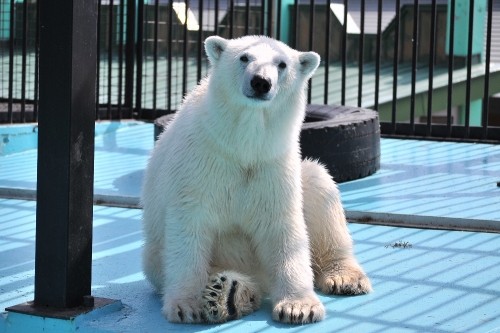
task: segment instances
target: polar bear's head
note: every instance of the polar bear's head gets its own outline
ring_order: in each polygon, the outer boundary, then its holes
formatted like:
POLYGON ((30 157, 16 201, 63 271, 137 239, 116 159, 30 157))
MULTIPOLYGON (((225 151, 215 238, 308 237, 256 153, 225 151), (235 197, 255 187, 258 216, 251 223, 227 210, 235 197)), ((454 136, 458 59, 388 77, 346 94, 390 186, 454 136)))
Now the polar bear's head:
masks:
POLYGON ((241 38, 228 40, 217 36, 207 37, 205 44, 205 50, 212 66, 211 77, 218 77, 210 82, 216 86, 218 96, 233 96, 230 101, 242 105, 265 105, 276 99, 288 100, 302 95, 309 79, 319 65, 320 58, 315 52, 299 52, 276 40, 262 36, 246 36, 241 38))

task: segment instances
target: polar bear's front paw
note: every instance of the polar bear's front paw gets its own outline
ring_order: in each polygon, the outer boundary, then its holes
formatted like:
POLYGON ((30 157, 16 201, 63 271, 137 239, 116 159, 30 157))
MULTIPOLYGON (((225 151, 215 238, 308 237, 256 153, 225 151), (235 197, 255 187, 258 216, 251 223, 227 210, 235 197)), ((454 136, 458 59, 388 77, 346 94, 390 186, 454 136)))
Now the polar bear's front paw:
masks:
POLYGON ((255 285, 246 277, 237 273, 231 272, 222 272, 211 276, 210 281, 203 293, 203 300, 204 316, 208 322, 219 323, 238 318, 251 313, 260 307, 260 295, 255 285))
POLYGON ((317 322, 323 320, 325 314, 325 310, 323 305, 315 295, 315 296, 297 300, 287 300, 279 302, 274 308, 272 314, 273 320, 289 324, 304 324, 317 322))
POLYGON ((162 312, 169 322, 178 323, 198 323, 205 322, 204 314, 202 310, 201 304, 197 301, 191 300, 177 300, 175 301, 170 301, 164 304, 162 312))

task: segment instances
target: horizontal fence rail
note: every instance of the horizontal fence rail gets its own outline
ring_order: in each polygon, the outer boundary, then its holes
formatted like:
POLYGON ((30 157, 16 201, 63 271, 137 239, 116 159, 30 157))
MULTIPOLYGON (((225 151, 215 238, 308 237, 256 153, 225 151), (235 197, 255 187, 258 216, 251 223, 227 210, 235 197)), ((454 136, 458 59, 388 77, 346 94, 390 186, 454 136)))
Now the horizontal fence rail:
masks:
MULTIPOLYGON (((184 96, 209 70, 203 47, 204 38, 215 34, 228 38, 252 34, 268 35, 281 40, 299 50, 314 50, 321 55, 323 61, 309 84, 308 101, 315 104, 339 104, 373 109, 379 112, 382 133, 386 136, 500 142, 500 0, 191 0, 173 1, 163 0, 98 0, 98 49, 96 119, 151 119, 176 111, 184 96)), ((51 112, 38 108, 38 84, 39 6, 36 0, 0 0, 0 123, 37 122, 39 112, 51 112)))

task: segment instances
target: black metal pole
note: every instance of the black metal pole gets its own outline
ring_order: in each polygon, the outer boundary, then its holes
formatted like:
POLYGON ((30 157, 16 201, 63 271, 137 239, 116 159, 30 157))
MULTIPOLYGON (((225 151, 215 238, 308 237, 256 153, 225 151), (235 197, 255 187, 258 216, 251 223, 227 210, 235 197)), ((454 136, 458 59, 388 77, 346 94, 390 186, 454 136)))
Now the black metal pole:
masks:
POLYGON ((472 62, 473 40, 473 29, 475 10, 474 0, 470 0, 469 5, 468 41, 467 62, 467 80, 465 102, 465 138, 469 138, 470 132, 470 116, 471 110, 470 106, 471 100, 471 86, 472 72, 471 74, 472 66, 472 62))
POLYGON ((381 34, 382 12, 382 0, 378 0, 377 15, 377 23, 376 52, 375 59, 376 57, 375 64, 375 94, 374 109, 378 111, 379 103, 380 79, 380 74, 381 52, 381 34))
MULTIPOLYGON (((419 0, 414 0, 413 13, 412 51, 411 90, 411 94, 410 99, 411 103, 410 108, 410 121, 411 135, 415 134, 415 108, 416 90, 416 86, 418 66, 418 62, 419 36, 419 0)), ((431 91, 428 93, 432 93, 431 91)))
POLYGON ((363 85, 364 59, 364 45, 365 23, 364 25, 365 17, 365 0, 361 0, 360 11, 360 28, 359 43, 358 66, 358 93, 357 106, 361 108, 362 102, 363 85))
POLYGON ((125 95, 124 104, 131 112, 133 109, 134 87, 134 69, 135 55, 136 13, 136 4, 135 0, 127 0, 127 8, 126 29, 125 62, 125 95))
POLYGON ((7 114, 9 123, 13 123, 13 90, 14 86, 13 81, 14 83, 14 34, 15 28, 14 24, 15 22, 15 4, 14 0, 10 0, 10 8, 11 8, 9 20, 9 29, 10 33, 9 38, 9 58, 8 83, 9 81, 8 88, 8 109, 7 114))
POLYGON ((344 0, 343 4, 344 4, 343 28, 342 35, 342 48, 341 61, 342 65, 341 88, 341 105, 345 105, 346 101, 346 78, 347 56, 347 27, 348 1, 344 0))
POLYGON ((488 113, 489 105, 490 67, 491 50, 492 38, 492 18, 493 2, 492 0, 488 0, 487 28, 486 33, 486 48, 485 69, 484 90, 481 121, 482 123, 482 139, 487 139, 488 135, 488 113))
MULTIPOLYGON (((308 50, 313 50, 314 46, 315 39, 314 38, 314 31, 315 9, 315 0, 310 0, 309 3, 310 3, 309 20, 309 41, 308 50)), ((311 104, 312 96, 312 78, 309 80, 307 96, 307 103, 311 104)))
MULTIPOLYGON (((454 32, 455 28, 454 25, 455 20, 451 19, 449 29, 450 29, 449 36, 449 44, 448 67, 448 80, 447 103, 447 137, 451 137, 452 131, 452 112, 453 90, 453 81, 454 59, 454 43, 455 45, 454 36, 454 32)), ((449 17, 453 18, 455 15, 455 0, 451 0, 450 4, 450 12, 449 17)))
POLYGON ((325 56, 324 60, 325 66, 325 71, 324 98, 323 102, 326 106, 328 104, 329 86, 329 79, 330 57, 330 43, 331 35, 330 37, 331 15, 332 15, 331 10, 331 6, 332 0, 327 0, 327 7, 325 12, 326 16, 326 22, 325 45, 325 56))
POLYGON ((436 39, 436 27, 437 7, 436 0, 432 0, 431 7, 431 25, 429 53, 429 67, 428 90, 427 117, 427 124, 426 135, 431 137, 432 131, 432 117, 433 87, 433 83, 434 71, 436 39))
POLYGON ((391 117, 391 134, 395 134, 396 132, 397 101, 398 81, 398 75, 399 53, 400 31, 399 32, 400 26, 400 0, 396 0, 396 6, 395 11, 396 9, 395 24, 394 48, 393 59, 393 85, 391 117))
POLYGON ((56 308, 70 308, 83 304, 83 297, 91 292, 93 170, 94 154, 94 128, 96 85, 96 50, 97 12, 96 1, 86 0, 53 0, 40 2, 40 100, 38 157, 35 285, 35 305, 56 308))

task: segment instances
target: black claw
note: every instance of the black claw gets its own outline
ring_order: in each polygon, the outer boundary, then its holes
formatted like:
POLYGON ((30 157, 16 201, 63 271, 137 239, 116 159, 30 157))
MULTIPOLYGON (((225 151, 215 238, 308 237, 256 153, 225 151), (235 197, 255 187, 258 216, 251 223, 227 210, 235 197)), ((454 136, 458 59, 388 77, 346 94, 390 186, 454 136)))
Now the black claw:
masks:
POLYGON ((204 312, 200 312, 200 317, 202 321, 207 322, 207 319, 204 312))
POLYGON ((210 296, 215 297, 217 296, 217 293, 213 292, 210 292, 210 296))
POLYGON ((253 302, 251 303, 255 302, 255 300, 254 296, 251 296, 250 298, 250 302, 253 302))
POLYGON ((219 284, 216 284, 211 287, 218 290, 220 290, 222 289, 222 286, 219 284))
POLYGON ((303 320, 304 314, 302 311, 298 317, 298 321, 302 322, 303 320))
POLYGON ((181 309, 179 309, 178 312, 178 317, 179 317, 181 322, 185 321, 184 320, 184 315, 181 309))
POLYGON ((226 306, 227 306, 229 316, 231 317, 235 315, 236 315, 235 297, 236 287, 238 283, 237 281, 233 281, 232 286, 229 292, 226 306))
POLYGON ((282 308, 279 314, 279 319, 280 321, 283 320, 284 315, 284 311, 282 308))
POLYGON ((220 280, 224 282, 225 280, 226 282, 226 277, 225 276, 221 276, 220 279, 220 280))
POLYGON ((309 315, 309 320, 310 322, 314 322, 313 319, 314 315, 314 311, 311 311, 309 315))

